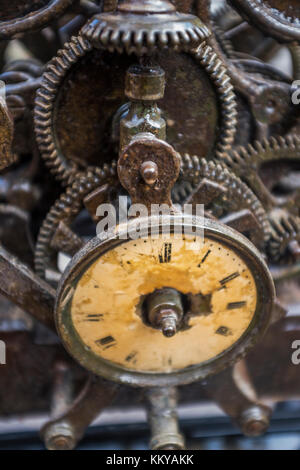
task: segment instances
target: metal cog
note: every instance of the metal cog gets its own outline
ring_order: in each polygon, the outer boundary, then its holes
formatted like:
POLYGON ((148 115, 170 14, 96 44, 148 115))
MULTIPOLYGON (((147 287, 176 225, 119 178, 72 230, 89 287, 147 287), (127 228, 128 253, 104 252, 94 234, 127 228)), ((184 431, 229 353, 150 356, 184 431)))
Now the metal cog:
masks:
POLYGON ((133 4, 120 2, 115 12, 103 13, 93 16, 82 29, 82 35, 88 39, 95 47, 100 47, 112 52, 126 53, 140 55, 153 53, 157 49, 168 47, 177 50, 182 50, 189 49, 196 46, 211 35, 207 26, 196 16, 189 14, 178 13, 173 5, 169 2, 161 2, 161 8, 146 1, 133 4))
POLYGON ((67 187, 65 191, 54 204, 48 213, 40 229, 35 250, 35 270, 44 280, 46 276, 46 270, 53 265, 53 258, 55 255, 55 251, 51 246, 51 242, 60 222, 63 221, 68 227, 83 208, 83 199, 94 190, 105 184, 118 185, 117 172, 117 166, 115 161, 110 165, 105 165, 101 168, 89 168, 84 174, 79 174, 71 186, 67 187))
POLYGON ((257 141, 247 146, 234 149, 231 152, 223 154, 222 158, 218 160, 225 164, 237 175, 247 182, 251 188, 264 203, 273 206, 272 201, 272 195, 266 193, 267 190, 261 181, 257 172, 262 164, 267 162, 279 160, 295 160, 300 162, 300 136, 293 134, 282 137, 272 137, 261 141, 257 141))
POLYGON ((299 250, 298 242, 300 242, 300 218, 289 214, 285 210, 279 209, 275 209, 269 214, 269 218, 272 229, 272 234, 269 241, 267 249, 269 257, 275 262, 281 261, 287 257, 288 253, 298 259, 300 253, 299 250))
POLYGON ((230 0, 230 4, 247 20, 251 21, 254 25, 259 28, 265 33, 270 36, 270 35, 281 41, 285 41, 286 42, 300 39, 300 23, 299 16, 300 8, 297 0, 287 1, 285 2, 281 0, 230 0))
POLYGON ((197 156, 191 156, 186 154, 182 156, 181 174, 179 180, 177 188, 174 189, 173 194, 174 202, 182 204, 187 197, 193 192, 201 180, 206 179, 214 183, 220 184, 227 189, 226 193, 210 204, 208 208, 212 215, 219 218, 230 212, 235 212, 244 209, 251 211, 260 226, 263 236, 262 236, 264 243, 267 243, 271 234, 271 228, 266 213, 258 199, 247 185, 240 180, 235 174, 228 170, 225 165, 204 159, 197 156))
POLYGON ((225 55, 230 59, 232 59, 236 57, 236 55, 235 50, 231 41, 226 37, 225 32, 223 29, 214 22, 212 22, 213 27, 213 31, 220 46, 225 55))
POLYGON ((195 51, 194 54, 197 60, 199 60, 206 70, 210 75, 220 94, 221 104, 223 104, 222 114, 223 128, 220 139, 217 145, 216 154, 220 159, 225 151, 229 151, 234 141, 236 132, 237 120, 237 108, 236 99, 233 86, 230 81, 229 77, 226 73, 226 67, 222 61, 214 51, 211 46, 207 45, 204 41, 195 51))
MULTIPOLYGON (((83 57, 92 50, 92 45, 88 40, 79 35, 78 37, 73 37, 70 42, 66 44, 64 48, 58 52, 57 56, 50 61, 43 76, 41 86, 37 92, 35 104, 34 119, 36 139, 42 156, 50 170, 64 185, 70 184, 81 170, 77 164, 64 156, 57 141, 54 123, 56 108, 55 104, 61 87, 68 71, 83 57)), ((230 150, 235 138, 237 121, 236 99, 233 86, 227 73, 226 66, 210 46, 203 42, 197 49, 193 49, 188 53, 204 68, 215 87, 220 107, 220 136, 216 144, 216 152, 219 157, 230 150)))
POLYGON ((285 137, 275 137, 243 147, 233 150, 228 154, 223 156, 222 161, 237 175, 247 182, 247 183, 262 202, 268 213, 268 217, 271 225, 272 232, 268 246, 268 253, 272 260, 277 261, 284 258, 287 253, 287 247, 293 253, 297 253, 297 246, 293 246, 295 241, 297 242, 299 238, 300 228, 299 207, 300 193, 300 188, 297 188, 292 195, 285 197, 276 197, 271 192, 263 183, 258 173, 260 166, 267 162, 282 160, 297 160, 300 164, 300 138, 296 135, 289 135, 285 137))
POLYGON ((52 59, 48 64, 42 79, 41 87, 37 91, 35 103, 34 119, 36 139, 42 156, 51 172, 60 180, 68 184, 75 178, 78 173, 78 168, 74 163, 67 161, 64 158, 56 147, 56 140, 52 128, 52 115, 54 111, 54 100, 58 91, 59 86, 64 76, 71 67, 92 48, 91 44, 86 40, 80 36, 72 38, 70 42, 65 45, 64 49, 58 51, 57 56, 52 59))

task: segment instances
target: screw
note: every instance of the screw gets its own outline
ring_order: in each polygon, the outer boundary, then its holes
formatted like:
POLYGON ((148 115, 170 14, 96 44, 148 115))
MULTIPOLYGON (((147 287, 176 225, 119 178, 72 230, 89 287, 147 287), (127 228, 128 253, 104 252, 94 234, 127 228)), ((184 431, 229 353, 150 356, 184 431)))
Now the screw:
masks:
POLYGON ((74 447, 74 443, 71 437, 67 436, 59 435, 56 436, 51 438, 47 443, 46 447, 50 450, 72 450, 74 447))
POLYGON ((269 415, 266 409, 261 406, 257 405, 249 408, 244 411, 241 416, 240 421, 242 432, 247 436, 251 437, 255 437, 259 436, 263 434, 267 431, 269 424, 269 415))
POLYGON ((162 309, 159 313, 157 318, 157 322, 160 327, 162 331, 164 336, 168 337, 172 337, 176 334, 177 330, 178 317, 177 313, 174 310, 170 309, 162 309))
POLYGON ((141 175, 146 184, 150 186, 155 184, 157 180, 158 176, 158 168, 156 163, 151 161, 147 161, 141 164, 140 171, 141 175))
POLYGON ((46 448, 49 450, 71 450, 75 448, 77 441, 74 434, 72 427, 69 423, 57 423, 53 422, 53 423, 46 424, 45 428, 42 430, 42 434, 46 448))

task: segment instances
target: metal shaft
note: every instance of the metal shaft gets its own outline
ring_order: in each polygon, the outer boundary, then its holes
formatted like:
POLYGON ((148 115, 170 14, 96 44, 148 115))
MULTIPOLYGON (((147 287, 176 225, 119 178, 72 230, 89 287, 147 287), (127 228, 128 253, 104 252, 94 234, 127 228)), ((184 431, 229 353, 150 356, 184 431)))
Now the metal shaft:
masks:
POLYGON ((177 405, 177 392, 176 388, 170 387, 162 387, 160 388, 151 388, 146 392, 148 421, 150 426, 152 437, 151 436, 150 447, 154 450, 175 450, 184 449, 184 439, 179 430, 177 413, 176 409, 177 405))

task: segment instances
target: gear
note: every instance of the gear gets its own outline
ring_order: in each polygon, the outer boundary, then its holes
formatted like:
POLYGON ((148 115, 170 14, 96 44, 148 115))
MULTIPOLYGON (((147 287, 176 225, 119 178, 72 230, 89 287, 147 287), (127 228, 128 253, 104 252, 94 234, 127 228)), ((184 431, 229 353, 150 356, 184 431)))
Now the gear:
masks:
POLYGON ((230 40, 226 37, 225 32, 223 29, 214 22, 213 23, 213 31, 220 46, 225 55, 230 59, 232 59, 236 56, 234 48, 230 40))
POLYGON ((283 190, 278 194, 276 190, 278 186, 278 178, 282 177, 282 167, 280 161, 289 166, 293 160, 300 163, 300 138, 296 135, 290 135, 286 137, 272 138, 237 149, 224 156, 222 160, 233 171, 240 177, 245 180, 263 203, 268 212, 268 215, 272 229, 268 251, 272 260, 277 261, 283 258, 287 253, 287 247, 291 248, 292 253, 298 250, 292 243, 298 241, 300 230, 299 207, 299 198, 300 194, 299 179, 296 179, 296 184, 292 189, 291 194, 285 194, 283 190), (267 187, 259 173, 263 164, 277 161, 277 172, 274 167, 270 173, 269 171, 268 186, 267 187))
POLYGON ((285 41, 300 40, 300 8, 298 0, 230 0, 230 2, 238 11, 241 15, 251 22, 269 36, 271 35, 281 41, 285 41))
POLYGON ((268 245, 268 254, 272 261, 277 262, 283 260, 289 261, 288 257, 298 260, 300 253, 298 242, 300 242, 300 218, 292 215, 288 214, 286 210, 276 208, 269 214, 269 218, 272 229, 272 233, 268 245))
POLYGON ((170 47, 177 50, 183 50, 195 47, 201 42, 210 36, 210 31, 201 21, 198 17, 188 14, 177 13, 174 5, 167 1, 154 2, 150 0, 142 2, 131 1, 125 0, 120 2, 115 12, 111 13, 103 13, 95 16, 82 28, 82 35, 88 39, 95 47, 100 47, 108 50, 112 52, 116 51, 120 53, 125 52, 129 54, 134 53, 138 55, 153 53, 156 49, 161 48, 170 47))
MULTIPOLYGON (((246 209, 252 212, 260 227, 262 235, 263 242, 267 243, 271 234, 271 230, 267 215, 260 202, 250 189, 236 176, 223 165, 211 161, 209 162, 196 156, 184 155, 182 157, 181 174, 177 188, 174 188, 173 195, 174 202, 182 204, 193 192, 201 180, 205 179, 211 182, 221 185, 228 190, 211 202, 205 209, 209 211, 214 217, 220 218, 230 213, 246 209)), ((201 201, 201 195, 197 198, 201 201)))
POLYGON ((85 197, 104 184, 110 184, 112 188, 118 186, 116 163, 115 161, 109 166, 104 164, 103 168, 89 168, 84 175, 80 174, 53 205, 45 219, 40 229, 36 245, 35 254, 35 267, 36 271, 41 277, 45 279, 47 269, 52 269, 57 272, 57 264, 56 259, 57 251, 51 245, 52 240, 61 221, 63 221, 65 225, 69 226, 84 207, 83 202, 85 197))
MULTIPOLYGON (((64 100, 67 101, 66 78, 70 76, 75 67, 79 68, 79 61, 94 60, 91 56, 92 46, 90 42, 79 35, 71 40, 48 65, 43 76, 41 87, 37 92, 34 117, 36 138, 41 153, 52 173, 66 185, 71 183, 79 171, 84 171, 88 161, 89 151, 95 157, 90 165, 96 164, 94 160, 99 161, 99 140, 110 121, 110 115, 106 116, 108 120, 100 129, 90 126, 87 118, 90 109, 92 114, 91 119, 95 120, 101 106, 107 106, 107 101, 98 103, 95 99, 96 92, 92 88, 92 95, 87 94, 86 101, 87 105, 82 122, 82 88, 80 88, 78 107, 80 112, 76 114, 72 120, 67 119, 61 123, 59 115, 60 91, 64 86, 64 100), (77 158, 78 148, 82 149, 87 161, 77 158), (71 134, 77 145, 69 141, 71 134), (75 127, 81 139, 76 139, 75 127), (90 136, 87 143, 86 139, 87 132, 90 136), (95 102, 95 106, 91 105, 91 100, 95 102)), ((173 91, 172 86, 176 87, 181 80, 180 75, 173 84, 169 83, 170 97, 161 103, 167 117, 167 121, 172 123, 172 129, 168 141, 177 151, 182 152, 182 136, 188 132, 196 147, 203 147, 203 154, 207 156, 216 152, 221 157, 223 153, 229 151, 235 139, 237 122, 236 102, 234 90, 224 64, 210 46, 203 43, 196 50, 192 50, 190 54, 206 73, 211 83, 213 84, 220 110, 219 124, 214 148, 210 150, 200 133, 196 136, 196 130, 199 126, 193 112, 185 117, 180 127, 176 127, 177 107, 174 109, 173 93, 177 92, 177 88, 173 91), (191 129, 193 122, 195 127, 191 129)), ((170 74, 174 72, 173 56, 163 57, 167 74, 170 66, 170 74)), ((178 55, 180 68, 191 66, 189 57, 178 55)), ((110 142, 101 143, 103 153, 107 148, 110 159, 113 152, 110 142)), ((76 109, 77 95, 71 99, 72 114, 76 109)), ((188 78, 196 76, 197 70, 191 69, 188 78)), ((72 94, 76 88, 76 76, 72 81, 72 94)), ((212 130, 204 128, 203 132, 211 136, 212 130)), ((124 99, 122 90, 119 103, 121 106, 124 99)), ((206 117, 210 114, 213 120, 213 113, 205 109, 206 117)), ((195 101, 195 90, 192 90, 193 105, 195 101)), ((118 62, 116 69, 120 77, 120 66, 118 62)), ((97 66, 97 83, 99 83, 99 70, 97 66)), ((107 70, 106 61, 100 64, 107 70)), ((207 108, 214 106, 209 101, 207 108)), ((111 113, 111 104, 107 112, 111 113)), ((189 102, 189 95, 184 101, 189 102)), ((201 100, 201 108, 203 113, 203 104, 201 100)), ((205 125, 210 123, 206 118, 205 125)), ((200 83, 197 76, 195 82, 200 83)), ((207 77, 202 77, 205 82, 207 77)), ((187 151, 192 151, 190 146, 187 151)), ((85 91, 89 89, 87 84, 85 91)), ((109 90, 111 93, 111 84, 109 90)), ((103 86, 107 85, 106 81, 103 86)))
MULTIPOLYGON (((278 161, 282 160, 288 163, 293 160, 300 163, 300 138, 296 135, 289 135, 285 137, 272 137, 269 139, 265 139, 261 142, 257 141, 245 147, 240 147, 231 151, 230 153, 224 154, 221 160, 224 163, 237 175, 246 181, 259 198, 265 202, 269 207, 273 207, 272 200, 272 196, 270 192, 274 183, 269 184, 270 191, 262 182, 258 174, 262 165, 268 162, 278 161)), ((299 207, 290 208, 297 216, 299 207)), ((292 197, 292 203, 298 198, 297 194, 292 197)), ((284 204, 281 199, 279 203, 282 207, 284 204)), ((285 202, 290 206, 289 201, 285 202)))

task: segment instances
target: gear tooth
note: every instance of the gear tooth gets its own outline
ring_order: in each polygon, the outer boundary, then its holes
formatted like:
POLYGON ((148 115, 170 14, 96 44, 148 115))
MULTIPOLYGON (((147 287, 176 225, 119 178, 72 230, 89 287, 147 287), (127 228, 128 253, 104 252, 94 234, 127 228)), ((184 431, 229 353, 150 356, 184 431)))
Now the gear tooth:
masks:
POLYGON ((109 40, 112 44, 114 47, 118 46, 122 39, 123 33, 120 31, 112 31, 110 35, 109 40))
POLYGON ((198 36, 196 32, 196 31, 191 28, 191 29, 188 30, 187 33, 189 37, 189 42, 193 43, 198 41, 198 36))
POLYGON ((273 136, 272 136, 268 139, 264 139, 264 147, 265 151, 269 148, 270 148, 275 151, 279 149, 278 140, 273 136))
MULTIPOLYGON (((104 48, 106 46, 109 44, 112 32, 112 30, 108 28, 105 28, 101 31, 100 31, 98 36, 95 37, 99 37, 100 42, 104 48)), ((93 40, 95 40, 95 38, 93 35, 93 40)))
POLYGON ((255 141, 254 145, 254 149, 255 148, 257 153, 262 154, 265 152, 265 147, 262 142, 258 141, 255 141))

